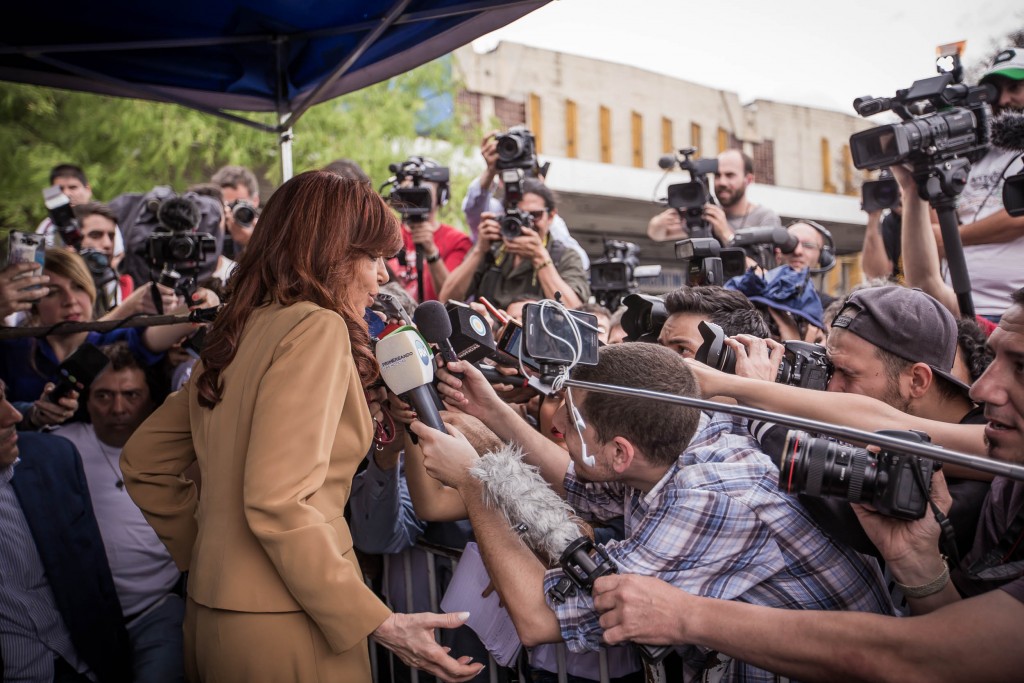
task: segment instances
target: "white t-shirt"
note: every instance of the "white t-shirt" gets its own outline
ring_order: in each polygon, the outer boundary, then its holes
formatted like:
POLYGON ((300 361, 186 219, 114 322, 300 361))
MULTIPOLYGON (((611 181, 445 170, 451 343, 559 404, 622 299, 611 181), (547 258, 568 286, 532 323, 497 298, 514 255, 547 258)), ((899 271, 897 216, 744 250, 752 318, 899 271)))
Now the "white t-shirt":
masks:
POLYGON ((99 526, 115 587, 123 612, 127 616, 138 614, 169 593, 179 579, 180 573, 167 550, 123 486, 119 488, 116 483, 124 480, 119 468, 120 448, 100 443, 92 424, 72 423, 58 428, 54 433, 71 441, 80 453, 94 511, 99 526))
MULTIPOLYGON (((1024 234, 1013 241, 964 247, 964 254, 971 283, 972 297, 977 314, 985 316, 1001 316, 1011 303, 1011 293, 1024 286, 1024 234)), ((1021 153, 992 148, 981 160, 972 166, 966 187, 958 199, 957 210, 961 226, 966 225, 987 217, 1003 208, 1002 191, 1005 177, 1022 172, 1021 153)))

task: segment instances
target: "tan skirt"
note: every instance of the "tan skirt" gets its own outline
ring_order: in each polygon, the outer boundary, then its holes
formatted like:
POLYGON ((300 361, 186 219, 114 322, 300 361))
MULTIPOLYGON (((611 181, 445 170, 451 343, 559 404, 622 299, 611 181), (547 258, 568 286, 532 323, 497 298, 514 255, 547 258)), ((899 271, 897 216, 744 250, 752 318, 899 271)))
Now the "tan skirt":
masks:
POLYGON ((339 655, 333 653, 319 628, 305 612, 262 613, 239 612, 209 608, 187 599, 184 625, 184 646, 186 678, 193 683, 370 683, 371 674, 366 640, 339 655))

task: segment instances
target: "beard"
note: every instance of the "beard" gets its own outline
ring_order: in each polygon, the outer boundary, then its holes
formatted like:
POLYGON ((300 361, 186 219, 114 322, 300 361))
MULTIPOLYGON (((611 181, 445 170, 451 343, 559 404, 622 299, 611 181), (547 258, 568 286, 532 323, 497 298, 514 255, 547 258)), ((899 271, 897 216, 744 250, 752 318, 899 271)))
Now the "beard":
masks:
POLYGON ((716 188, 716 194, 722 207, 725 208, 732 207, 741 201, 745 195, 745 187, 741 186, 725 198, 723 198, 716 188))

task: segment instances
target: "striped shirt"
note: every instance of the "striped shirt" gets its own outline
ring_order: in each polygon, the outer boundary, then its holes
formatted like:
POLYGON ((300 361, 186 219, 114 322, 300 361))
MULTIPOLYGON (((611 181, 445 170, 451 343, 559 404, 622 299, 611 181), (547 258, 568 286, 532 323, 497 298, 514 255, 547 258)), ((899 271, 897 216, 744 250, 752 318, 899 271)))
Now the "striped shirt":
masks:
MULTIPOLYGON (((654 576, 694 594, 789 609, 852 610, 891 614, 891 605, 877 563, 836 542, 819 529, 796 499, 778 491, 776 468, 748 433, 746 424, 719 413, 702 416, 694 439, 655 487, 646 493, 617 482, 592 483, 578 480, 571 466, 564 481, 568 501, 583 517, 601 520, 620 515, 625 517, 626 539, 604 546, 622 572, 654 576)), ((571 650, 579 651, 598 648, 602 632, 590 597, 579 592, 560 605, 547 598, 559 621, 562 635, 571 650)), ((774 675, 734 659, 723 680, 774 681, 774 675)), ((687 681, 698 676, 709 656, 706 650, 684 645, 679 651, 687 665, 687 681)), ((546 592, 565 576, 560 568, 547 571, 544 587, 546 592)))
POLYGON ((53 680, 55 657, 59 655, 79 671, 87 670, 76 654, 67 628, 55 604, 54 596, 46 578, 43 565, 19 501, 11 484, 16 464, 0 469, 0 584, 0 650, 3 656, 2 681, 49 682, 53 680))

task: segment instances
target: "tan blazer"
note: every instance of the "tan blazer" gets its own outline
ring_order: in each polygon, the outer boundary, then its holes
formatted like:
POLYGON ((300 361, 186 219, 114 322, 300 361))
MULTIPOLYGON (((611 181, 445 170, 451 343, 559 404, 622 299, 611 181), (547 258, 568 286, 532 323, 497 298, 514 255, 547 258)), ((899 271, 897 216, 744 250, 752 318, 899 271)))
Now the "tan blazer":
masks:
POLYGON ((234 359, 222 374, 222 401, 213 409, 200 408, 192 381, 171 397, 137 430, 122 452, 121 465, 129 493, 168 548, 179 568, 190 570, 188 593, 195 602, 211 608, 247 612, 306 612, 320 628, 335 654, 351 649, 375 629, 391 614, 363 582, 343 513, 356 468, 371 444, 372 424, 353 359, 347 327, 340 315, 307 302, 286 307, 273 304, 254 311, 244 330, 234 359), (180 474, 197 459, 201 473, 202 495, 180 474))

